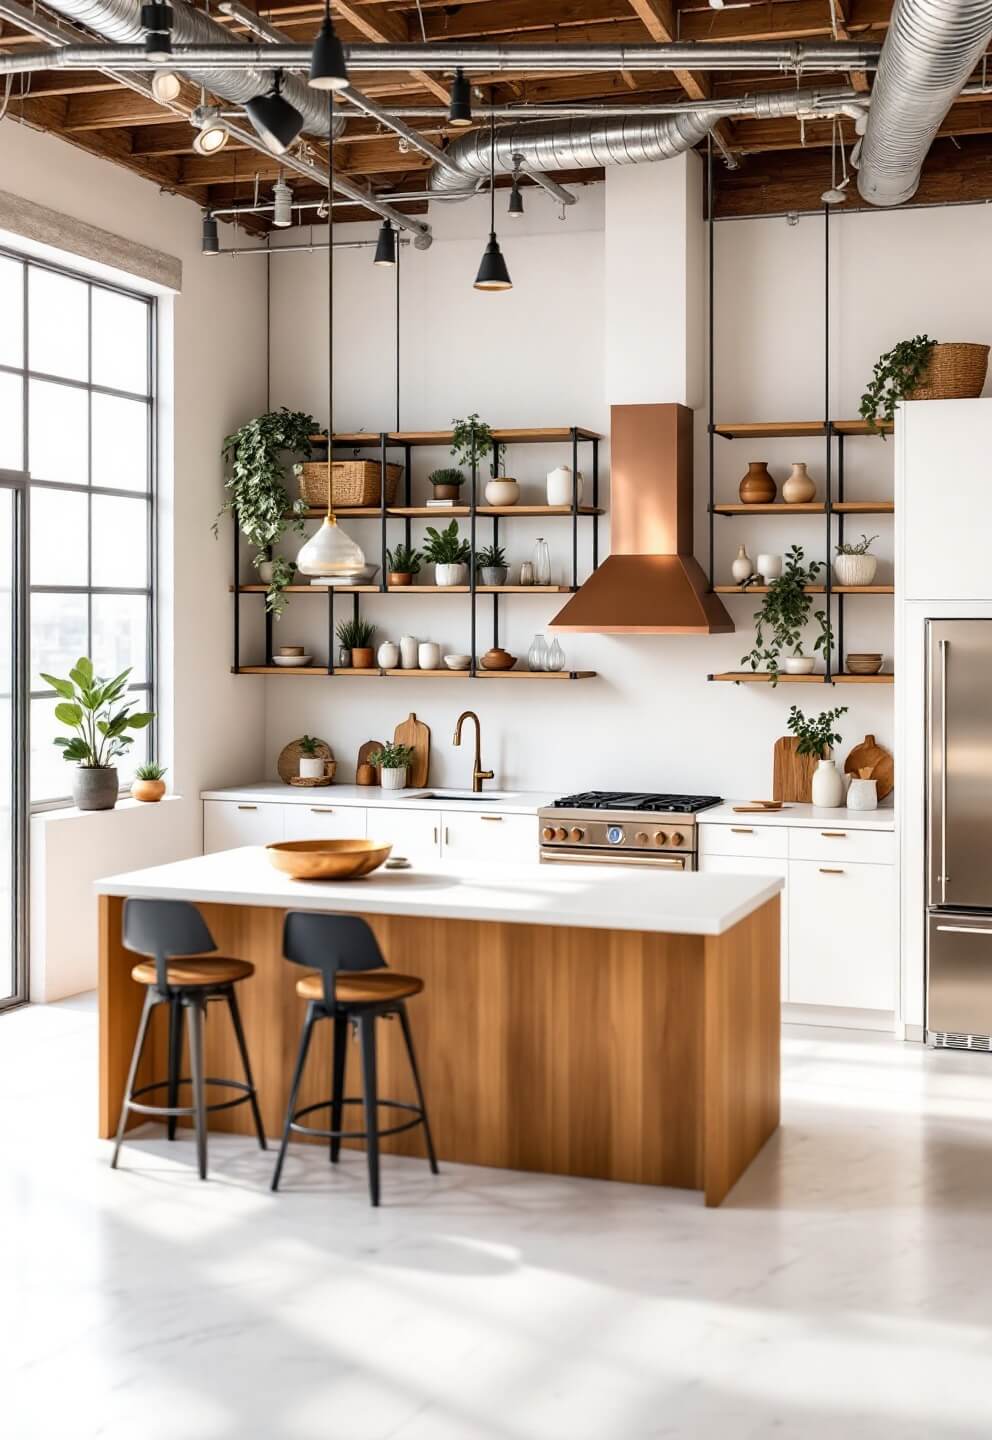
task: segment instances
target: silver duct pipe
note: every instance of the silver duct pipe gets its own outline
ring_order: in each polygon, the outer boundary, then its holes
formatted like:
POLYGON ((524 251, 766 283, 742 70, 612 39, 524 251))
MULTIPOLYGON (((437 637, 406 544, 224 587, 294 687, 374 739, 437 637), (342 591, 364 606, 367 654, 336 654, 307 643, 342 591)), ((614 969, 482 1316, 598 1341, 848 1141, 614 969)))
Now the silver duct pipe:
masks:
MULTIPOLYGON (((142 41, 144 34, 140 21, 140 0, 44 0, 49 7, 96 34, 121 45, 131 45, 142 41)), ((272 89, 274 74, 267 56, 259 67, 232 69, 227 66, 197 68, 196 81, 220 97, 241 104, 272 89)), ((172 41, 175 46, 224 46, 228 56, 236 55, 240 47, 226 29, 182 0, 171 0, 173 11, 172 41)), ((294 75, 285 74, 282 83, 282 95, 303 115, 305 132, 325 137, 328 132, 328 109, 325 95, 312 89, 294 75)), ((344 127, 344 118, 335 117, 334 134, 339 135, 344 127)), ((174 69, 186 71, 178 59, 174 69)))
MULTIPOLYGON (((831 93, 808 89, 760 94, 731 101, 694 105, 690 110, 645 119, 635 114, 621 119, 552 120, 497 128, 495 139, 495 171, 500 174, 511 174, 515 155, 522 156, 525 166, 547 171, 606 167, 672 158, 699 144, 721 116, 730 113, 769 118, 822 115, 852 104, 858 92, 844 88, 831 93)), ((482 127, 452 141, 445 153, 447 167, 431 172, 429 189, 438 195, 473 194, 480 179, 489 175, 491 162, 490 136, 482 127)))
POLYGON ((918 187, 922 165, 944 117, 982 57, 992 37, 992 0, 896 0, 878 65, 867 129, 861 147, 857 190, 866 201, 879 206, 898 205, 912 198, 918 187))

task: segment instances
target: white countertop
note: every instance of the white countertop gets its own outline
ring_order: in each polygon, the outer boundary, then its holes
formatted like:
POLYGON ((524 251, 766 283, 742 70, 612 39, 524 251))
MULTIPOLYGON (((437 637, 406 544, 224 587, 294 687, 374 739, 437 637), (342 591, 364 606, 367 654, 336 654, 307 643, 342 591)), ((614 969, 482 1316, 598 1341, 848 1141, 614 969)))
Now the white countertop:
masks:
MULTIPOLYGON (((387 791, 377 786, 338 784, 322 787, 298 787, 275 781, 264 781, 241 786, 200 792, 202 800, 248 803, 289 803, 355 806, 370 808, 412 808, 435 810, 493 811, 498 813, 534 815, 543 806, 551 804, 558 795, 550 792, 501 792, 488 799, 486 790, 471 799, 446 799, 442 796, 429 796, 430 786, 420 790, 387 791)), ((439 790, 457 787, 437 786, 439 790)))
POLYGON ((521 864, 496 867, 484 864, 390 871, 382 869, 361 880, 349 882, 297 882, 271 867, 263 847, 242 847, 101 879, 94 883, 98 894, 270 907, 445 918, 696 935, 720 935, 772 898, 784 885, 778 877, 690 873, 675 875, 619 866, 521 864))
POLYGON ((753 826, 791 826, 821 828, 825 825, 855 829, 895 831, 895 811, 892 805, 884 802, 876 811, 856 811, 845 808, 820 808, 811 805, 787 802, 781 810, 741 814, 734 811, 733 806, 748 803, 744 800, 733 800, 700 812, 697 817, 698 824, 729 824, 753 826))

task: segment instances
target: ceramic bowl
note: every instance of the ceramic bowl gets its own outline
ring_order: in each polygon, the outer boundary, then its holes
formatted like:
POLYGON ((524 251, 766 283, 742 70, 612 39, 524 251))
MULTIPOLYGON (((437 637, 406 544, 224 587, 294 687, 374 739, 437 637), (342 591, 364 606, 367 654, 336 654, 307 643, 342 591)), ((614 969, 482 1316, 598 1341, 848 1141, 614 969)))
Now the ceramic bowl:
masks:
POLYGON ((392 846, 365 839, 330 839, 283 842, 267 845, 266 852, 271 864, 277 869, 299 880, 325 879, 346 880, 367 875, 382 865, 390 855, 392 846))
POLYGON ((880 653, 848 653, 846 660, 846 668, 849 674, 868 675, 873 675, 881 672, 883 657, 880 653))
POLYGON ((489 650, 481 658, 480 663, 485 670, 494 671, 502 671, 512 669, 516 663, 516 657, 510 654, 503 649, 497 647, 489 650))
POLYGON ((449 669, 455 671, 463 671, 469 669, 471 662, 471 657, 468 655, 454 654, 448 654, 443 657, 444 664, 449 669))
POLYGON ((782 667, 785 673, 799 675, 814 673, 815 657, 793 656, 785 659, 782 667))
POLYGON ((280 667, 302 667, 309 666, 312 662, 312 655, 301 653, 297 655, 276 655, 272 657, 273 665, 280 667))

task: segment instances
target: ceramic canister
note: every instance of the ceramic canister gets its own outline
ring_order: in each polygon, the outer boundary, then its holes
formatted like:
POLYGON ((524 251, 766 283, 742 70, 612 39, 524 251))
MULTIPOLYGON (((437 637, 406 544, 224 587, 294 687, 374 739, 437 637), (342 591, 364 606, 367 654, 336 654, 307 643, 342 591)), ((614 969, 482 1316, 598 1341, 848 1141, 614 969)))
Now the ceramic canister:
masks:
MULTIPOLYGON (((571 466, 561 465, 548 472, 546 477, 547 493, 547 503, 552 506, 570 506, 572 502, 572 475, 571 466)), ((576 473, 577 504, 582 503, 583 483, 581 471, 576 473)))
POLYGON ((314 757, 301 755, 299 759, 299 777, 304 778, 318 779, 323 778, 325 762, 321 756, 314 757))
POLYGON ((783 556, 779 554, 758 554, 756 565, 757 571, 767 583, 782 576, 783 569, 783 556))
POLYGON ((401 637, 400 644, 401 668, 406 669, 417 669, 419 662, 418 656, 419 644, 417 637, 406 635, 401 637))
POLYGON ((400 664, 400 649, 394 642, 382 642, 378 649, 377 656, 378 665, 382 669, 389 670, 399 668, 400 664))
POLYGON ((821 758, 818 762, 812 778, 812 804, 819 808, 839 808, 844 802, 844 784, 833 760, 821 758))
POLYGON ((872 811, 876 809, 878 804, 877 789, 877 781, 872 778, 853 778, 850 783, 847 796, 847 808, 851 810, 864 811, 872 811))
POLYGON ((437 670, 441 668, 441 648, 436 642, 420 642, 418 649, 418 655, 419 667, 424 670, 437 670))

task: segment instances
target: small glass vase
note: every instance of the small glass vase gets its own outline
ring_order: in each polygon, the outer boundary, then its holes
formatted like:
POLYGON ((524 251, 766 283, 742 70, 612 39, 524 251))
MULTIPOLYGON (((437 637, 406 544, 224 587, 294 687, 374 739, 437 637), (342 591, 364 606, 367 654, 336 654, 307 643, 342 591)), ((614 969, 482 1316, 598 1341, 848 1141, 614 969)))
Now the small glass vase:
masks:
POLYGON ((565 654, 556 636, 547 651, 545 668, 552 672, 561 672, 565 667, 565 654))
POLYGON ((535 634, 528 652, 528 667, 530 671, 543 671, 547 669, 548 649, 543 634, 535 634))
POLYGON ((551 565, 550 550, 548 544, 544 539, 539 537, 535 543, 533 564, 534 568, 534 583, 540 586, 546 586, 551 584, 551 565))

